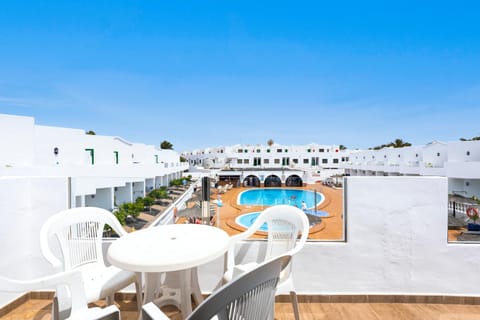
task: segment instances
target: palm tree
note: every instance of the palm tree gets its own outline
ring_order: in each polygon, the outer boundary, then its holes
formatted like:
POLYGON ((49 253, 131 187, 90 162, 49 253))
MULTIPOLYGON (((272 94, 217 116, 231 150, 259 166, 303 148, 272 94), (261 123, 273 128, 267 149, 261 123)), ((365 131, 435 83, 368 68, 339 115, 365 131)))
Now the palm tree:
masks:
POLYGON ((396 148, 400 148, 404 147, 411 146, 411 143, 405 142, 401 139, 397 139, 399 138, 395 139, 393 143, 392 144, 393 147, 396 148))
MULTIPOLYGON (((401 139, 398 138, 393 141, 395 142, 391 142, 387 144, 383 144, 380 146, 373 147, 374 150, 379 150, 385 147, 401 148, 404 147, 411 146, 411 143, 407 142, 405 142, 401 139)), ((368 148, 371 149, 373 148, 368 148)))
POLYGON ((96 135, 96 133, 94 131, 90 130, 85 133, 88 135, 96 135))
POLYGON ((345 150, 348 148, 342 144, 340 144, 339 147, 340 150, 345 150))
POLYGON ((161 141, 160 148, 163 149, 171 149, 169 150, 173 149, 173 144, 165 140, 162 143, 161 141))

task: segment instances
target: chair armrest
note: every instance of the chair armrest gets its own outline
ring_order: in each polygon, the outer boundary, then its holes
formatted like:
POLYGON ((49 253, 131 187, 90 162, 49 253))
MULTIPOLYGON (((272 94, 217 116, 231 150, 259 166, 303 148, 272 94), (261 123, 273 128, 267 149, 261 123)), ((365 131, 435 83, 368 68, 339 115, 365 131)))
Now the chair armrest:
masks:
POLYGON ((143 304, 142 311, 142 319, 145 320, 171 320, 152 302, 151 302, 144 305, 143 304))

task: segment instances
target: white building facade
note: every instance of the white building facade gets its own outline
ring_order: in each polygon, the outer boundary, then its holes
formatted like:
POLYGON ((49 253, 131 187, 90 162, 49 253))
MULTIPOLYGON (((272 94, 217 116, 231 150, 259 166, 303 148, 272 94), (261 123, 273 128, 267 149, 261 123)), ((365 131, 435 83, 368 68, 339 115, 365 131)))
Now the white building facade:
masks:
POLYGON ((435 141, 426 145, 397 148, 390 147, 377 150, 342 150, 336 145, 326 145, 312 144, 301 146, 290 146, 275 144, 270 146, 260 145, 242 145, 226 146, 183 152, 182 156, 186 158, 191 168, 199 166, 220 170, 217 175, 238 176, 242 184, 246 184, 246 179, 258 178, 260 182, 259 186, 264 186, 262 177, 272 174, 279 178, 284 186, 289 176, 298 176, 306 183, 313 183, 340 174, 350 176, 439 176, 448 178, 449 193, 461 195, 465 197, 480 197, 480 141, 460 141, 443 143, 435 141))
POLYGON ((36 176, 69 177, 69 188, 71 192, 70 207, 88 206, 96 206, 111 210, 122 203, 135 201, 137 197, 142 197, 151 190, 163 186, 168 186, 169 182, 182 176, 182 172, 188 169, 188 164, 180 161, 180 157, 178 153, 172 150, 163 150, 151 145, 136 143, 131 143, 119 137, 95 135, 87 135, 84 130, 36 125, 34 119, 30 117, 7 115, 0 115, 0 147, 2 151, 0 155, 0 177, 36 176))

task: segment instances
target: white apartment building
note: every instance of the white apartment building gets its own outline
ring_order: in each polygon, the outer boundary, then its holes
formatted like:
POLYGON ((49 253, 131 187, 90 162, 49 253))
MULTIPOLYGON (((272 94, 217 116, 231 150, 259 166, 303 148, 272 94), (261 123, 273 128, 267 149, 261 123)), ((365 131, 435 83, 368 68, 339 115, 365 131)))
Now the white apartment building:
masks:
POLYGON ((215 148, 209 148, 181 153, 186 158, 192 170, 199 166, 212 169, 218 169, 217 174, 221 180, 225 178, 234 180, 243 185, 261 186, 294 185, 298 183, 311 183, 343 172, 339 164, 348 160, 348 156, 336 145, 321 145, 312 143, 307 145, 282 145, 278 144, 268 145, 245 145, 223 146, 215 148))
POLYGON ((197 166, 218 169, 217 175, 232 178, 237 177, 242 184, 251 185, 252 178, 258 182, 255 186, 266 186, 265 181, 269 177, 273 176, 285 186, 289 177, 300 177, 304 183, 312 183, 319 180, 324 180, 334 175, 342 174, 352 176, 440 176, 448 178, 449 193, 461 195, 465 197, 480 196, 480 141, 458 141, 444 143, 435 141, 426 145, 400 148, 385 148, 378 150, 340 150, 338 145, 328 145, 310 144, 302 146, 290 146, 275 144, 271 146, 259 145, 245 145, 223 146, 215 148, 209 148, 182 153, 192 169, 197 166))
POLYGON ((162 150, 155 146, 129 142, 119 137, 95 135, 87 135, 84 130, 78 129, 44 126, 35 124, 34 118, 30 117, 0 114, 0 177, 38 176, 69 177, 69 188, 71 195, 69 206, 73 207, 86 206, 96 206, 111 210, 122 203, 134 201, 138 197, 142 197, 152 189, 167 185, 172 179, 181 178, 182 172, 188 169, 188 164, 180 162, 179 154, 172 150, 162 150))

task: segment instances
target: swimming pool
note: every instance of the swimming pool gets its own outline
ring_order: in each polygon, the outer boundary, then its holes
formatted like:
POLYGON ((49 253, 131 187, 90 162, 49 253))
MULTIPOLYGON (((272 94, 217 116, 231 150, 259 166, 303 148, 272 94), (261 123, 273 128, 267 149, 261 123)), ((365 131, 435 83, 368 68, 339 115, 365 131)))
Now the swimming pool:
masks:
POLYGON ((293 189, 271 188, 261 189, 253 189, 245 191, 239 194, 237 201, 238 205, 250 205, 271 206, 279 204, 287 204, 302 208, 302 201, 305 201, 306 207, 310 209, 315 207, 315 200, 318 207, 324 200, 324 196, 320 193, 307 190, 293 189))
MULTIPOLYGON (((235 222, 239 225, 246 228, 249 228, 254 222, 258 217, 261 212, 252 212, 250 213, 246 213, 239 216, 235 219, 235 222)), ((307 213, 318 216, 319 217, 325 217, 329 215, 326 211, 320 211, 316 210, 315 214, 313 210, 307 210, 306 214, 307 213), (307 211, 311 211, 311 213, 309 212, 307 211)), ((266 223, 264 223, 259 229, 260 231, 264 231, 264 232, 268 231, 268 228, 266 223)))
MULTIPOLYGON (((242 214, 235 219, 235 222, 239 225, 246 228, 249 228, 259 216, 260 212, 252 212, 250 213, 242 214)), ((268 229, 266 222, 258 229, 261 231, 265 231, 265 233, 268 229)))

